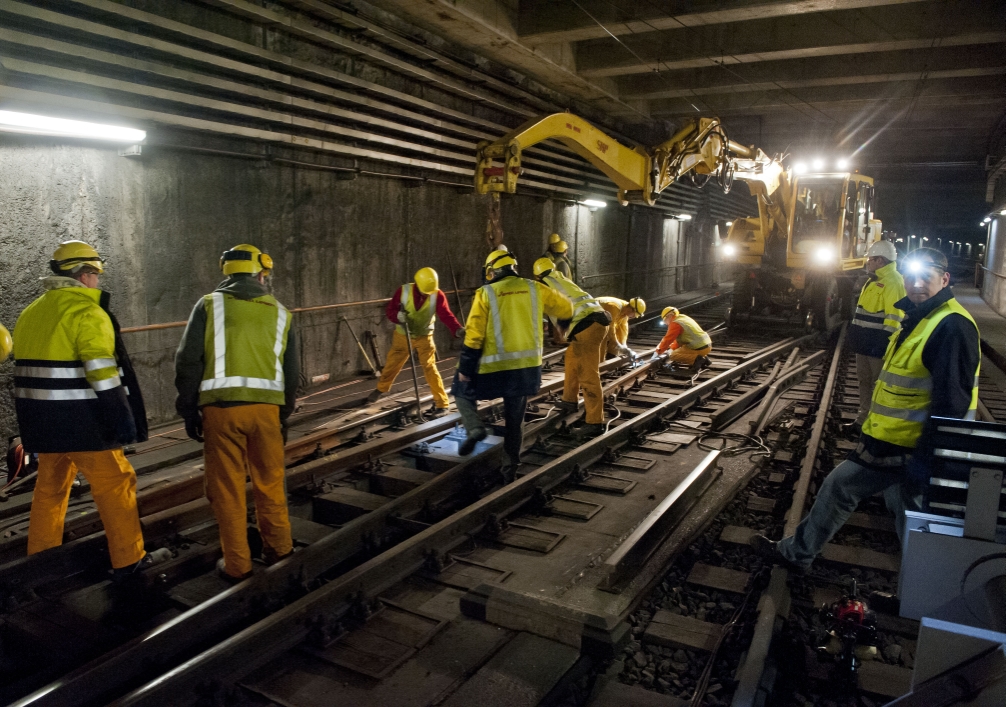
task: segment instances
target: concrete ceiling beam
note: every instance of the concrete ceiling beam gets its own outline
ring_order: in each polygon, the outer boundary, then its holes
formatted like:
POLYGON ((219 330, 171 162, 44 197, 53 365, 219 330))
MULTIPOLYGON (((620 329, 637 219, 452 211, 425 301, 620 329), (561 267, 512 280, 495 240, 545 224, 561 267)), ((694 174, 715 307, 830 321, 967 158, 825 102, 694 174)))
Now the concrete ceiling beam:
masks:
POLYGON ((715 95, 769 90, 863 83, 875 83, 918 80, 922 78, 951 78, 995 75, 1006 71, 1006 42, 880 53, 858 56, 852 60, 844 56, 769 62, 731 69, 719 67, 643 76, 624 77, 618 82, 620 96, 626 100, 644 100, 715 95))
POLYGON ((615 84, 602 78, 589 80, 576 74, 574 53, 569 45, 554 43, 537 51, 519 41, 516 28, 517 17, 516 0, 476 0, 469 2, 456 2, 452 0, 429 0, 423 3, 412 0, 370 0, 373 4, 448 40, 511 68, 538 82, 575 100, 583 101, 610 115, 638 120, 649 118, 618 98, 615 84))
POLYGON ((902 4, 915 3, 922 0, 744 0, 727 4, 717 0, 703 0, 689 3, 688 12, 664 13, 656 3, 632 3, 625 0, 615 3, 605 0, 579 0, 582 10, 566 0, 555 2, 543 2, 539 0, 521 0, 519 4, 519 35, 521 41, 529 46, 559 42, 574 42, 607 37, 609 32, 615 36, 645 33, 663 30, 750 21, 820 12, 874 7, 880 4, 902 4))
POLYGON ((585 78, 620 76, 726 65, 932 48, 942 46, 962 46, 1006 41, 1006 3, 984 0, 968 3, 966 12, 952 0, 933 0, 919 4, 870 7, 852 11, 822 13, 708 27, 690 28, 582 42, 576 44, 576 69, 585 78))

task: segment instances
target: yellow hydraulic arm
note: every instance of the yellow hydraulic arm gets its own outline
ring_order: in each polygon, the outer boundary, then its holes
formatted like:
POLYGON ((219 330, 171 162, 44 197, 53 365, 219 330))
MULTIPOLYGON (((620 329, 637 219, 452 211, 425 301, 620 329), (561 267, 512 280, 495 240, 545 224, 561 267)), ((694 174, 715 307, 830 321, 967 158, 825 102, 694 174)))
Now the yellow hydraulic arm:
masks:
POLYGON ((543 140, 555 139, 567 146, 608 176, 619 187, 618 199, 623 204, 631 202, 653 205, 658 194, 686 174, 717 176, 722 186, 727 190, 735 177, 750 182, 763 182, 762 193, 771 194, 778 188, 782 166, 759 149, 741 145, 728 139, 718 118, 701 118, 690 121, 669 140, 651 149, 624 146, 583 119, 570 113, 558 113, 531 120, 494 142, 483 142, 478 145, 475 183, 478 193, 506 192, 514 194, 521 171, 521 152, 543 140))

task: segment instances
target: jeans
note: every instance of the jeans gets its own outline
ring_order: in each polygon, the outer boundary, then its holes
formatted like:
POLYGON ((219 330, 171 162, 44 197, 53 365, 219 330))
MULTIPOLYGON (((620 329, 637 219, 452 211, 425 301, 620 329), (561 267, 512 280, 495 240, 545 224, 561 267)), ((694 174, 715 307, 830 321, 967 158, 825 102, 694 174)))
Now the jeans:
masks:
MULTIPOLYGON (((505 396, 503 400, 504 404, 504 412, 505 430, 503 447, 505 467, 516 467, 520 462, 520 457, 523 435, 522 427, 527 406, 527 396, 505 396)), ((455 401, 465 427, 468 434, 484 426, 477 412, 477 404, 474 399, 462 397, 455 394, 455 401)))
POLYGON ((827 477, 821 487, 809 513, 799 524, 794 535, 778 542, 777 549, 781 555, 798 566, 809 567, 824 546, 845 523, 857 507, 860 501, 876 494, 883 493, 887 507, 895 516, 895 524, 899 539, 903 539, 905 510, 918 510, 921 506, 922 496, 910 496, 906 490, 902 473, 871 470, 851 460, 846 460, 837 466, 827 477))

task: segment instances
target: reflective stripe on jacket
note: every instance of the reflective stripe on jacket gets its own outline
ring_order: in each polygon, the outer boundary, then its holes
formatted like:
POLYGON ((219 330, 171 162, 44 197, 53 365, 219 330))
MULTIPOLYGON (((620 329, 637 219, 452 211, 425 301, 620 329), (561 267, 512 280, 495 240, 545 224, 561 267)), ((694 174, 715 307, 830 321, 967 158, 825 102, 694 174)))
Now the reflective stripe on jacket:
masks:
POLYGON ((205 359, 202 381, 199 388, 199 405, 233 401, 267 403, 283 406, 285 402, 285 383, 283 359, 290 327, 290 316, 285 307, 269 294, 251 299, 242 299, 223 292, 213 292, 203 298, 207 319, 204 340, 205 359))
MULTIPOLYGON (((950 299, 921 320, 898 347, 896 336, 891 338, 884 361, 884 365, 873 392, 869 414, 862 428, 864 433, 876 439, 904 447, 914 448, 928 419, 931 400, 932 381, 931 376, 922 359, 923 350, 930 336, 943 318, 951 314, 961 314, 978 328, 969 312, 954 299, 950 299)), ((970 404, 966 419, 976 419, 980 362, 975 371, 970 404)))
POLYGON ((48 290, 21 312, 14 330, 14 397, 22 441, 26 450, 37 453, 81 451, 101 451, 122 446, 110 438, 108 423, 114 415, 132 415, 125 397, 115 353, 115 334, 110 316, 100 307, 101 290, 88 288, 69 277, 52 276, 44 279, 48 290), (105 409, 99 394, 104 396, 105 409))
MULTIPOLYGON (((414 338, 433 333, 435 326, 436 307, 439 290, 434 292, 428 296, 425 303, 417 310, 415 306, 412 282, 401 286, 401 305, 406 314, 406 320, 410 335, 414 338)), ((405 335, 405 327, 401 324, 397 324, 396 331, 401 334, 405 335)))
POLYGON ((677 340, 680 345, 693 350, 704 348, 711 345, 712 341, 710 335, 703 330, 694 320, 686 315, 678 314, 674 321, 681 326, 682 332, 678 335, 677 340))
POLYGON ((878 269, 864 286, 860 294, 855 315, 849 329, 848 337, 850 350, 856 353, 877 358, 883 357, 892 334, 899 330, 905 314, 894 305, 906 295, 903 278, 897 269, 897 264, 893 262, 878 269))
POLYGON ((543 279, 545 283, 565 296, 571 303, 573 307, 573 314, 570 324, 570 330, 585 317, 591 314, 598 314, 604 311, 596 299, 573 282, 556 271, 554 271, 543 279))

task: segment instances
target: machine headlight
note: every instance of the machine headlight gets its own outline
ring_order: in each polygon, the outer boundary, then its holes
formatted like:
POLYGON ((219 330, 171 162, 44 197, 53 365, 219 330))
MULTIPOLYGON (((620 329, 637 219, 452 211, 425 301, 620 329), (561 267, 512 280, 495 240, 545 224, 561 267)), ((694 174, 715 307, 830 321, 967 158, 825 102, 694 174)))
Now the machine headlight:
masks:
POLYGON ((833 260, 834 253, 831 247, 818 247, 813 253, 812 257, 814 262, 822 265, 830 263, 833 260))
POLYGON ((807 165, 802 162, 798 162, 793 165, 793 169, 796 174, 802 174, 806 173, 807 169, 807 165))
POLYGON ((723 252, 726 257, 732 257, 736 255, 737 251, 736 246, 728 244, 723 247, 723 252))

